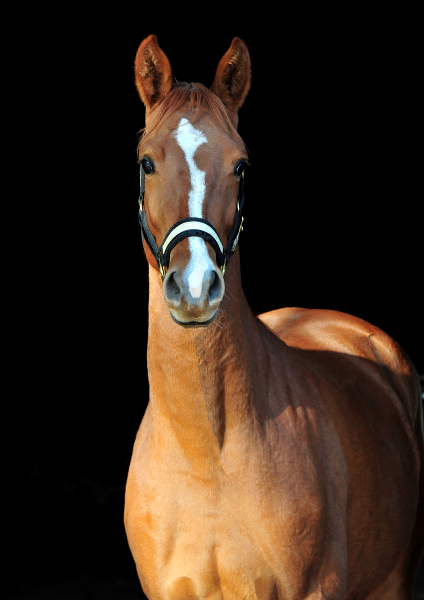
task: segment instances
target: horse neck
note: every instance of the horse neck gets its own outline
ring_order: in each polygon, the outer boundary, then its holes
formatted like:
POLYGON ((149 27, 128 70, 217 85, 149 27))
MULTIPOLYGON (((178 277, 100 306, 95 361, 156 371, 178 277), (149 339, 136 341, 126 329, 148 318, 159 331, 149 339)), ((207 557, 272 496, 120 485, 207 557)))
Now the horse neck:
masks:
POLYGON ((241 439, 244 429, 248 437, 252 430, 260 426, 261 414, 264 410, 264 382, 259 380, 260 374, 264 375, 268 359, 263 337, 264 328, 252 314, 241 287, 240 270, 237 251, 226 274, 226 292, 216 321, 206 328, 185 329, 173 322, 164 298, 161 281, 157 271, 149 267, 149 318, 148 363, 150 390, 150 407, 155 421, 163 431, 171 429, 182 447, 191 444, 190 454, 200 459, 206 452, 219 453, 232 434, 241 439))

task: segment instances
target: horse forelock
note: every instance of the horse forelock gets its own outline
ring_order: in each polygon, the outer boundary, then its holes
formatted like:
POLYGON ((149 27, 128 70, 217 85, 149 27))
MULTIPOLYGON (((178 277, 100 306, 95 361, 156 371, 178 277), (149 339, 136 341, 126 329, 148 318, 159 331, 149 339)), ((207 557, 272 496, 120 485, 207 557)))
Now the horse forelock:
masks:
MULTIPOLYGON (((177 82, 158 107, 158 112, 154 119, 153 123, 141 130, 142 134, 138 146, 138 150, 140 150, 141 145, 154 135, 155 131, 160 124, 178 110, 185 108, 192 113, 194 118, 201 108, 209 110, 217 122, 226 132, 231 138, 240 143, 245 147, 244 143, 230 119, 223 103, 213 92, 200 83, 193 83, 177 82)), ((141 156, 139 151, 139 161, 141 156)))

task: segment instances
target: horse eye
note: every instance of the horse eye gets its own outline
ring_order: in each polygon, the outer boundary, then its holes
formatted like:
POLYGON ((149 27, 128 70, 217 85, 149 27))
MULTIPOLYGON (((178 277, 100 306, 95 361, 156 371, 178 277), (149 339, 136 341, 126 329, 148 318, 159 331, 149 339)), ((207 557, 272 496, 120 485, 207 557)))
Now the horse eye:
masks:
POLYGON ((141 161, 141 165, 145 173, 146 174, 150 174, 154 172, 154 166, 153 161, 147 158, 143 158, 141 161))
POLYGON ((245 170, 248 164, 246 161, 242 161, 236 166, 234 170, 234 174, 237 176, 241 176, 242 174, 245 170))

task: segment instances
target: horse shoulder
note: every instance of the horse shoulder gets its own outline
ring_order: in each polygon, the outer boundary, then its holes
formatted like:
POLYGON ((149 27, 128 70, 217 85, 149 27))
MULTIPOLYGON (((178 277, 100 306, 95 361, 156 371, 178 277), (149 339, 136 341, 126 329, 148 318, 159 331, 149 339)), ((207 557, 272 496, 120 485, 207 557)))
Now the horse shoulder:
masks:
MULTIPOLYGON (((125 492, 125 502, 124 521, 129 545, 137 564, 142 561, 150 565, 150 558, 143 555, 151 548, 151 538, 149 534, 152 527, 152 516, 150 508, 155 496, 151 487, 147 484, 152 471, 150 445, 151 447, 152 427, 151 408, 149 403, 147 407, 135 440, 127 480, 125 492)), ((148 589, 145 581, 139 571, 144 589, 148 589)))

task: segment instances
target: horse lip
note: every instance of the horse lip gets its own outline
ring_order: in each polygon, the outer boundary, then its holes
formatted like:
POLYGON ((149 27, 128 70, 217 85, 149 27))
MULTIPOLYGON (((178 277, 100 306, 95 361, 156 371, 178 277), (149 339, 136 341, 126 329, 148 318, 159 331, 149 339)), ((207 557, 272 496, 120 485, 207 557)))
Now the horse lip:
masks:
POLYGON ((207 327, 209 325, 214 321, 218 313, 217 309, 214 314, 209 319, 202 321, 181 321, 176 318, 170 310, 170 313, 172 318, 175 323, 185 328, 207 327))

